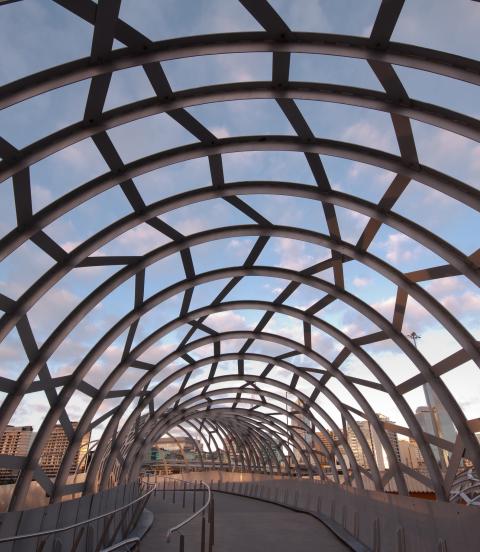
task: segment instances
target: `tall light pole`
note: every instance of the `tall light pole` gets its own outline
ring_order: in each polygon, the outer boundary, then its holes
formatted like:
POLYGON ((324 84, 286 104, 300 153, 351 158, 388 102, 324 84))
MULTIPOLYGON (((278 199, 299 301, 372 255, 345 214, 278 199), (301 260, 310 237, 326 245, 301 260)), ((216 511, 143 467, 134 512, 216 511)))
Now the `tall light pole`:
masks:
POLYGON ((417 343, 418 339, 421 339, 421 335, 420 337, 415 331, 413 331, 409 334, 407 334, 407 337, 411 339, 416 349, 417 348, 418 350, 417 343))

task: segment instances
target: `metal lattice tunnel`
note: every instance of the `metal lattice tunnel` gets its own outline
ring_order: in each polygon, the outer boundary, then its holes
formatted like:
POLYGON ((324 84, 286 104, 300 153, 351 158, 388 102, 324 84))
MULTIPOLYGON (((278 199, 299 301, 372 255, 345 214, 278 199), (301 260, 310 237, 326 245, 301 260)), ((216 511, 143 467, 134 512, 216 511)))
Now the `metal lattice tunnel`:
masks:
POLYGON ((48 404, 27 458, 0 456, 1 466, 20 470, 9 509, 22 509, 33 477, 55 502, 75 489, 88 494, 137 477, 145 450, 170 431, 201 436, 209 453, 222 448, 216 465, 270 473, 280 469, 326 478, 313 447, 326 457, 336 483, 384 490, 392 480, 401 494, 408 494, 407 476, 430 488, 439 500, 447 500, 457 471, 466 459, 480 471, 479 419, 469 419, 444 377, 469 361, 480 367, 480 349, 471 329, 429 289, 428 284, 459 276, 476 290, 480 282, 478 250, 469 252, 395 209, 413 184, 476 213, 480 208, 479 189, 419 161, 412 120, 479 142, 480 124, 473 116, 410 97, 399 75, 398 66, 479 86, 480 63, 474 59, 391 40, 405 2, 382 0, 369 37, 293 31, 266 0, 238 2, 263 30, 190 36, 154 41, 120 18, 120 1, 56 0, 56 4, 94 28, 90 55, 28 75, 0 87, 0 105, 4 110, 74 83, 88 83, 83 117, 18 148, 4 138, 0 138, 0 181, 12 183, 16 225, 0 239, 1 260, 24 254, 29 243, 48 257, 47 267, 18 295, 0 294, 0 334, 5 343, 17 333, 26 361, 0 380, 3 397, 0 414, 2 432, 33 394, 41 393, 48 404), (325 106, 343 105, 381 113, 390 118, 399 154, 317 135, 298 105, 304 100, 325 106), (178 59, 239 54, 271 54, 271 80, 235 81, 174 91, 162 66, 178 59), (32 200, 32 168, 84 140, 94 147, 109 169, 34 208, 32 200), (210 130, 194 115, 196 107, 257 100, 272 102, 293 130, 293 134, 226 135, 210 130), (163 114, 177 123, 192 141, 126 161, 120 154, 109 132, 126 125, 163 114), (382 89, 291 79, 292 56, 299 54, 357 59, 369 64, 382 89), (104 275, 40 341, 31 323, 32 314, 45 297, 73 275, 95 271, 104 275), (378 168, 389 178, 378 202, 340 189, 329 178, 325 158, 378 168), (81 233, 69 248, 52 237, 51 226, 114 190, 123 196, 127 208, 113 217, 99 208, 95 231, 81 233), (413 301, 456 343, 455 351, 432 363, 406 335, 405 311, 413 301), (193 161, 208 162, 211 182, 205 186, 182 187, 180 172, 171 193, 153 201, 146 200, 137 181, 162 169, 179 167, 193 161), (428 383, 457 429, 454 443, 422 429, 408 395, 420 391, 428 383), (415 270, 401 270, 395 260, 381 257, 372 245, 386 227, 427 251, 426 261, 440 259, 415 270), (346 283, 348 267, 363 267, 388 283, 395 296, 389 316, 346 283), (155 95, 105 110, 105 103, 114 74, 134 68, 153 88, 155 95), (312 179, 264 178, 259 152, 303 155, 312 179), (328 252, 301 269, 287 266, 265 254, 275 239, 299 243, 328 252), (75 330, 113 297, 125 307, 120 315, 107 317, 79 358, 73 351, 75 330), (48 479, 39 462, 51 430, 60 422, 70 443, 55 481, 48 479), (85 433, 102 429, 84 484, 72 485, 66 480, 85 433), (421 474, 400 461, 388 436, 391 431, 416 441, 427 470, 421 474), (388 342, 412 368, 411 375, 398 382, 373 348, 388 342), (145 228, 158 235, 159 244, 140 253, 133 248, 116 253, 114 247, 126 234, 145 228), (230 155, 244 154, 258 175, 244 180, 226 180, 223 165, 230 155), (356 336, 324 314, 345 307, 368 323, 369 330, 356 336), (390 467, 382 471, 358 423, 367 419, 382 445, 390 467), (209 226, 180 232, 174 220, 183 209, 207 215, 209 226), (370 397, 378 393, 393 401, 402 423, 383 421, 370 397), (362 232, 354 240, 340 231, 339 213, 347 212, 365 221, 362 232), (240 312, 260 314, 256 324, 211 324, 212 319, 240 312), (232 244, 249 244, 238 264, 222 264, 222 250, 232 244), (288 224, 289 202, 305 206, 305 225, 288 224), (159 265, 168 282, 147 293, 148 275, 159 265), (268 327, 275 316, 289 321, 302 331, 281 333, 268 327), (218 224, 214 201, 236 212, 229 225, 218 224), (256 281, 278 281, 276 296, 251 291, 256 281), (257 206, 283 200, 286 212, 270 218, 257 206), (361 465, 347 438, 347 425, 356 436, 368 467, 361 465), (216 246, 218 255, 210 265, 193 252, 216 246), (83 401, 78 425, 72 426, 71 404, 80 395, 83 401), (355 358, 369 375, 357 376, 344 367, 355 358), (448 466, 439 466, 432 445, 448 452, 448 466), (302 290, 316 298, 306 305, 291 299, 302 290), (325 230, 311 218, 310 207, 324 214, 325 230), (121 351, 109 365, 101 360, 115 346, 121 351), (179 336, 173 348, 160 346, 169 335, 179 336), (209 286, 217 291, 206 300, 199 294, 209 286), (326 336, 332 347, 328 352, 317 336, 326 336), (68 354, 59 365, 58 350, 68 354), (179 271, 170 267, 177 258, 179 271), (121 380, 135 372, 136 379, 121 380))

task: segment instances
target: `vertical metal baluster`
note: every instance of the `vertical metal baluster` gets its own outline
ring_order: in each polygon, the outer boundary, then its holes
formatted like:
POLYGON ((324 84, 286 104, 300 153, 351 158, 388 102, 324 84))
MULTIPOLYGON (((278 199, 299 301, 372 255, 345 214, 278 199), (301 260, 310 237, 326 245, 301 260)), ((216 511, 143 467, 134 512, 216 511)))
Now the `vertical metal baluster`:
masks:
POLYGON ((194 481, 193 496, 193 512, 195 512, 196 506, 196 500, 197 484, 197 480, 194 481))
POLYGON ((201 548, 200 546, 201 552, 205 552, 205 516, 203 511, 202 515, 201 528, 201 548))
POLYGON ((212 552, 213 547, 214 543, 214 500, 212 496, 210 503, 210 517, 209 538, 209 552, 212 552))

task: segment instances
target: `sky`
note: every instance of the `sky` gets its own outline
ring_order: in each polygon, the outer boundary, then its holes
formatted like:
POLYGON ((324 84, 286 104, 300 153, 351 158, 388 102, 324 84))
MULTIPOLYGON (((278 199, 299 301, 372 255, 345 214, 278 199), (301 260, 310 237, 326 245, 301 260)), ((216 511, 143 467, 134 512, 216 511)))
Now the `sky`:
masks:
MULTIPOLYGON (((90 55, 93 27, 50 0, 24 0, 0 7, 0 86, 40 70, 90 55)), ((123 0, 119 16, 154 41, 195 34, 263 30, 237 0, 123 0)), ((480 59, 480 4, 469 0, 406 0, 392 40, 480 59)), ((18 150, 82 118, 90 83, 88 79, 40 95, 0 111, 0 135, 18 150)), ((413 179, 392 211, 422 225, 469 256, 477 250, 480 227, 477 211, 413 179)), ((397 155, 399 151, 390 116, 380 111, 332 103, 298 100, 297 105, 315 136, 360 144, 397 155)), ((110 170, 92 140, 88 137, 35 163, 30 170, 33 208, 35 213, 66 193, 110 170)), ((334 0, 270 1, 292 30, 369 36, 381 0, 334 0)), ((221 83, 270 80, 272 57, 269 53, 238 53, 171 60, 161 64, 174 91, 221 83)), ((295 132, 274 100, 256 99, 203 104, 186 109, 218 138, 263 134, 295 136, 295 132)), ((47 365, 53 377, 70 374, 97 340, 133 306, 135 283, 131 277, 99 302, 54 352, 47 365)), ((420 163, 480 188, 480 144, 423 122, 411 121, 420 163)), ((65 316, 101 283, 122 268, 117 266, 70 269, 27 313, 36 341, 40 347, 65 316)), ((66 252, 133 210, 119 187, 113 187, 64 214, 44 229, 66 252)), ((156 152, 198 142, 195 137, 164 113, 112 128, 106 132, 125 164, 156 152)), ((263 180, 316 184, 305 157, 302 153, 249 151, 222 155, 226 183, 263 180)), ((292 54, 289 80, 350 85, 380 91, 384 90, 366 61, 318 54, 292 54)), ((410 97, 478 117, 480 113, 479 93, 474 85, 414 69, 394 67, 410 97)), ((212 186, 208 158, 199 158, 154 170, 133 179, 146 205, 186 191, 212 186)), ((394 177, 389 171, 346 159, 323 155, 322 160, 332 189, 375 203, 379 201, 394 177)), ((287 195, 243 195, 241 199, 272 223, 328 234, 321 203, 287 195)), ((476 339, 480 339, 480 296, 476 287, 462 275, 423 282, 421 286, 446 307, 476 339)), ((405 273, 445 263, 435 253, 390 226, 382 225, 368 251, 405 273)), ((252 220, 223 199, 213 199, 164 213, 161 219, 185 235, 222 226, 252 224, 252 220)), ((0 262, 0 293, 17 300, 55 261, 29 240, 0 262)), ((457 351, 460 346, 419 303, 409 298, 402 332, 420 334, 419 349, 432 365, 457 351)), ((344 264, 345 288, 391 320, 397 286, 364 264, 354 260, 344 264)), ((329 251, 318 245, 282 237, 270 238, 255 264, 277 266, 299 271, 330 257, 329 251)), ((252 236, 228 238, 190 248, 196 273, 244 263, 257 239, 252 236)), ((441 376, 469 419, 480 418, 480 372, 471 361, 441 376)), ((94 255, 143 255, 171 240, 143 222, 102 246, 94 255)), ((155 95, 143 70, 137 67, 114 72, 105 104, 105 111, 155 95)), ((397 385, 419 372, 390 339, 364 347, 397 385)), ((321 311, 320 318, 354 338, 379 330, 373 323, 338 299, 321 311)), ((284 279, 250 275, 234 288, 225 300, 274 300, 288 284, 284 279)), ((179 253, 161 259, 146 269, 145 299, 185 277, 179 253)), ((0 345, 0 376, 16 381, 28 361, 15 328, 0 345)), ((183 298, 182 292, 157 306, 140 320, 133 346, 179 313, 183 298)), ((207 324, 215 330, 252 330, 264 313, 256 310, 235 310, 209 315, 207 324)), ((108 346, 84 379, 98 387, 122 357, 126 331, 108 346)), ((10 422, 38 426, 49 407, 44 392, 26 394, 10 422)), ((342 239, 355 245, 368 220, 363 214, 336 207, 342 239)), ((0 236, 8 234, 16 225, 12 180, 0 183, 0 236)), ((141 355, 140 360, 155 363, 174 350, 188 330, 183 326, 167 334, 141 355)), ((303 342, 302 322, 276 313, 264 330, 303 342)), ((400 424, 405 422, 388 394, 360 388, 375 409, 400 424)), ((311 335, 315 350, 331 362, 341 350, 340 343, 316 328, 311 335)), ((191 309, 207 306, 228 281, 223 278, 195 288, 191 309)), ((326 294, 302 284, 284 303, 305 310, 326 294)), ((376 381, 366 366, 351 355, 340 367, 345 374, 376 381)), ((89 397, 76 390, 66 409, 72 421, 80 419, 89 397)), ((145 372, 129 367, 115 385, 116 389, 130 388, 145 372)), ((359 406, 334 378, 326 385, 347 404, 359 406)), ((281 354, 283 347, 262 341, 251 348, 251 352, 281 354)), ((404 395, 413 410, 426 402, 420 388, 404 395)), ((258 375, 265 367, 263 363, 248 361, 245 372, 258 375)), ((158 382, 185 362, 179 359, 153 379, 158 382)), ((244 340, 231 340, 222 344, 222 353, 238 349, 244 340)), ((191 352, 194 359, 213 354, 211 345, 191 352)), ((109 411, 120 399, 106 399, 96 415, 109 411)), ((179 389, 179 380, 157 398, 157 404, 179 389)), ((313 360, 300 355, 291 360, 302 366, 316 366, 313 360)), ((284 369, 276 368, 270 375, 289 382, 284 369)), ((199 369, 190 382, 207 376, 209 366, 199 369)), ((321 395, 319 402, 337 416, 330 401, 321 395)), ((316 276, 333 283, 331 268, 316 276)), ((220 363, 218 375, 232 369, 232 362, 220 363)), ((299 388, 311 393, 311 385, 300 379, 299 388)), ((207 335, 198 329, 192 339, 207 335)), ((124 47, 115 40, 114 48, 124 47)))

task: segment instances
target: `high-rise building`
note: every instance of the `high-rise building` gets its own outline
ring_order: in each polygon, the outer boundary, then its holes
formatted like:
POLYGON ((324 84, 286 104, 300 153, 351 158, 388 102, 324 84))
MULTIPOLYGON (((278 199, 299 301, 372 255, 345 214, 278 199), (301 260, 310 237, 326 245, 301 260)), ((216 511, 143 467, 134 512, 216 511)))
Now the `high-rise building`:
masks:
POLYGON ((435 435, 436 432, 433 414, 431 408, 427 406, 421 406, 416 409, 415 415, 423 431, 435 435))
MULTIPOLYGON (((7 426, 0 438, 0 454, 11 456, 19 456, 26 457, 30 448, 34 435, 32 426, 7 426)), ((15 482, 18 474, 18 470, 6 468, 0 468, 0 484, 12 483, 15 482)))
POLYGON ((399 441, 400 459, 402 463, 411 468, 417 470, 423 466, 423 459, 420 452, 419 448, 415 440, 412 439, 408 440, 403 440, 399 441))
MULTIPOLYGON (((51 478, 55 478, 58 472, 64 456, 69 444, 69 440, 62 426, 59 424, 54 427, 44 448, 39 462, 40 466, 47 476, 51 478)), ((74 459, 70 468, 69 473, 72 475, 78 471, 82 471, 86 467, 87 453, 90 441, 90 433, 86 433, 82 438, 81 444, 75 455, 74 459)), ((78 422, 72 422, 73 429, 76 429, 78 422)))
MULTIPOLYGON (((316 432, 316 435, 320 440, 323 444, 327 452, 331 454, 334 448, 334 444, 338 446, 338 442, 334 435, 332 431, 328 431, 330 439, 322 432, 316 432)), ((316 440, 313 443, 313 447, 315 451, 320 464, 321 464, 324 469, 330 466, 327 456, 316 440)))
MULTIPOLYGON (((455 430, 451 421, 449 422, 451 426, 446 422, 444 417, 440 418, 436 406, 421 406, 416 409, 415 415, 423 431, 432 435, 443 438, 447 440, 452 440, 446 437, 444 431, 451 437, 455 430), (443 429, 441 426, 442 422, 444 424, 443 429)), ((447 451, 436 446, 431 446, 435 458, 437 462, 442 469, 445 469, 448 464, 448 455, 447 451)), ((435 398, 430 395, 430 399, 434 400, 430 403, 435 405, 435 398)), ((455 441, 455 436, 453 436, 453 441, 455 441)))
POLYGON ((453 443, 456 440, 457 432, 453 423, 448 413, 443 404, 433 390, 430 384, 424 384, 424 390, 427 404, 433 411, 438 434, 438 436, 453 443))
MULTIPOLYGON (((389 467, 389 460, 386 452, 377 433, 368 420, 357 421, 358 427, 363 434, 368 445, 372 452, 378 467, 380 471, 386 471, 389 467)), ((357 436, 349 424, 347 427, 347 439, 358 464, 364 468, 369 469, 369 467, 365 453, 357 436)), ((398 437, 396 433, 387 430, 386 434, 392 446, 396 459, 400 462, 400 453, 398 437)), ((377 414, 378 419, 383 422, 389 421, 389 418, 381 414, 377 414)))
MULTIPOLYGON (((329 430, 328 433, 330 437, 330 439, 322 432, 316 432, 316 435, 324 445, 328 452, 332 452, 334 447, 331 441, 335 442, 336 440, 332 431, 329 430)), ((320 450, 320 449, 319 445, 315 442, 314 443, 314 447, 316 450, 320 450)))
MULTIPOLYGON (((454 443, 456 439, 457 433, 456 429, 448 413, 443 404, 433 390, 430 384, 424 384, 424 391, 427 403, 432 412, 435 429, 435 435, 450 442, 454 443)), ((438 453, 441 458, 441 465, 448 465, 449 459, 447 451, 443 449, 438 449, 438 453)))
POLYGON ((298 404, 298 408, 290 408, 290 413, 296 417, 289 418, 289 424, 300 438, 300 440, 296 441, 297 446, 295 447, 294 452, 296 458, 299 463, 304 463, 303 455, 308 458, 311 463, 313 460, 310 456, 309 447, 313 449, 313 429, 311 421, 304 411, 307 408, 299 398, 296 402, 298 404))

